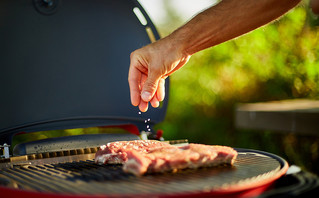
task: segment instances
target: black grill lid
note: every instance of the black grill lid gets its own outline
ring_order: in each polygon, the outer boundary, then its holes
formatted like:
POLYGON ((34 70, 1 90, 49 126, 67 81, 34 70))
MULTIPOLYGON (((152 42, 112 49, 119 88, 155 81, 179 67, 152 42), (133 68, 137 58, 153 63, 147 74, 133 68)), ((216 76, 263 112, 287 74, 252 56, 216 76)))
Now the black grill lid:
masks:
MULTIPOLYGON (((131 0, 52 0, 50 4, 43 0, 1 0, 0 5, 0 50, 1 56, 0 89, 1 93, 0 102, 0 143, 9 142, 11 135, 17 132, 24 132, 109 125, 126 124, 135 124, 140 130, 147 130, 144 122, 145 118, 151 118, 151 125, 160 122, 164 119, 167 103, 167 96, 161 108, 156 109, 150 108, 148 112, 140 115, 137 108, 130 105, 129 87, 127 82, 130 53, 136 49, 150 43, 150 39, 159 39, 159 35, 151 21, 137 1, 131 0), (134 8, 141 12, 144 18, 143 25, 133 11, 134 8)), ((168 81, 165 86, 168 91, 168 81)))

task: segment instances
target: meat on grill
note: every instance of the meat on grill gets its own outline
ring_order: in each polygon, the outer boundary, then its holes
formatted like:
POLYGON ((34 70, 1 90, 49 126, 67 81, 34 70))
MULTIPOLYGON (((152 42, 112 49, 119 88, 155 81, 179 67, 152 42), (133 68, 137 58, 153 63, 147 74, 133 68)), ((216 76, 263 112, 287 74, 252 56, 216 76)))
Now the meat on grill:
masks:
POLYGON ((101 164, 122 164, 127 161, 127 151, 132 150, 140 152, 145 153, 149 152, 152 149, 159 147, 168 146, 172 146, 166 142, 162 142, 154 140, 135 140, 133 141, 121 141, 109 143, 100 147, 95 156, 95 162, 101 164))
POLYGON ((199 144, 190 144, 183 146, 174 146, 164 142, 145 140, 138 140, 136 141, 127 141, 110 143, 103 147, 97 152, 95 160, 98 163, 119 163, 123 164, 123 170, 138 176, 148 172, 149 173, 171 171, 179 169, 204 167, 211 166, 216 166, 222 164, 233 164, 233 163, 237 156, 237 152, 232 148, 224 146, 214 146, 199 144))
POLYGON ((151 173, 158 172, 162 172, 188 168, 195 168, 211 166, 216 166, 222 164, 233 164, 234 161, 238 153, 233 149, 229 147, 221 146, 213 146, 198 144, 190 144, 185 146, 179 147, 172 146, 168 147, 156 148, 147 153, 142 153, 134 150, 130 150, 126 151, 128 160, 125 164, 124 162, 123 171, 132 173, 135 175, 141 175, 147 172, 151 173))

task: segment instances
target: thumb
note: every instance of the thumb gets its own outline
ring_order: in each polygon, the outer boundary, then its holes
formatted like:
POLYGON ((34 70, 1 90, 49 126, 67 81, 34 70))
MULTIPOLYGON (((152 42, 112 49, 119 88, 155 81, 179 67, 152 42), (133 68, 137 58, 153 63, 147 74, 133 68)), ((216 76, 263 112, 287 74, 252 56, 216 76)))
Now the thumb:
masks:
POLYGON ((158 87, 158 83, 160 79, 160 76, 155 75, 151 73, 149 73, 149 75, 146 80, 143 86, 142 92, 141 93, 141 97, 143 101, 148 102, 152 99, 155 94, 158 87))

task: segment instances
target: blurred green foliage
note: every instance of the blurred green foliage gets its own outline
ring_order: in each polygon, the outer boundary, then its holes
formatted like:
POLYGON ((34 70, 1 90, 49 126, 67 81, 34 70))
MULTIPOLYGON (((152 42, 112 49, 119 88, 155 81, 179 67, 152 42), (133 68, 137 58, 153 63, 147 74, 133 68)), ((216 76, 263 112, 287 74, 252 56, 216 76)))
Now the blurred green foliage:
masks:
MULTIPOLYGON (((167 115, 165 121, 156 127, 164 130, 166 139, 177 139, 188 138, 190 142, 227 145, 237 147, 259 149, 278 154, 285 157, 289 162, 318 173, 318 137, 297 137, 293 135, 264 131, 256 131, 238 130, 233 126, 235 105, 239 103, 299 98, 308 98, 317 99, 319 95, 319 54, 318 27, 313 25, 319 21, 311 15, 306 3, 304 3, 276 21, 240 37, 195 54, 185 66, 170 77, 171 85, 169 95, 169 103, 167 115)), ((165 34, 165 25, 163 29, 159 28, 165 34)))

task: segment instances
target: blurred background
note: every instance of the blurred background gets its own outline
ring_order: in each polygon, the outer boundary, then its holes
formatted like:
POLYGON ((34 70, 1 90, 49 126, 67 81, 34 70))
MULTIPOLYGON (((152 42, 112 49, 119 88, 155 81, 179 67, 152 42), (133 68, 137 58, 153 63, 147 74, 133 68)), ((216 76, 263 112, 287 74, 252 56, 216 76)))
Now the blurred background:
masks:
MULTIPOLYGON (((291 164, 295 164, 306 170, 319 174, 319 137, 297 135, 272 131, 252 130, 239 130, 234 127, 234 114, 236 105, 242 103, 301 98, 319 99, 319 44, 318 17, 312 15, 309 9, 308 0, 305 0, 297 7, 280 19, 274 22, 233 40, 195 54, 185 66, 170 77, 171 85, 169 95, 169 104, 166 119, 154 128, 164 130, 164 139, 183 139, 187 138, 189 142, 224 145, 235 147, 262 150, 276 154, 284 158, 291 164)), ((167 35, 189 20, 197 13, 215 4, 215 0, 140 0, 162 37, 167 35)), ((42 133, 40 138, 50 137, 57 134, 98 133, 104 129, 94 128, 88 129, 76 129, 46 133, 42 133)), ((15 142, 26 138, 22 136, 17 137, 15 142)))

